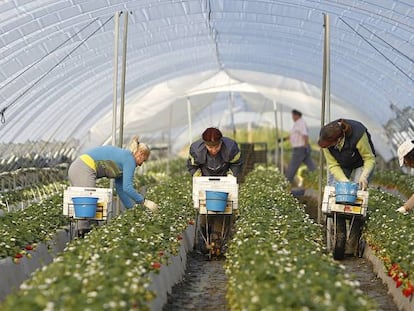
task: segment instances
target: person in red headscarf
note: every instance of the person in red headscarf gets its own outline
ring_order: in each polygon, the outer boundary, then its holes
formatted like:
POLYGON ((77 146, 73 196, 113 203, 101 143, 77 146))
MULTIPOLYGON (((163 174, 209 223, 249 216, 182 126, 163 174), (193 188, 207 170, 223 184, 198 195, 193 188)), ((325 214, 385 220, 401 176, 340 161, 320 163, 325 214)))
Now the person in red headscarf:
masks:
POLYGON ((238 177, 241 171, 242 163, 240 150, 237 143, 231 139, 223 136, 220 130, 214 127, 208 127, 202 134, 203 137, 190 145, 189 156, 187 162, 187 168, 192 176, 224 176, 231 175, 238 177))

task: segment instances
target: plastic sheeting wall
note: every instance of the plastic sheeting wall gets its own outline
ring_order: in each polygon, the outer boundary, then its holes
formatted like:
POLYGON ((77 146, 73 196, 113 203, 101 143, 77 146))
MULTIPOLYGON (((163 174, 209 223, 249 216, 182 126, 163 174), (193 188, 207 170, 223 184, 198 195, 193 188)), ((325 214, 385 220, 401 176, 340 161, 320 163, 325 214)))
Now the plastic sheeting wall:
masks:
MULTIPOLYGON (((59 140, 80 139, 82 147, 100 144, 110 139, 113 89, 114 21, 115 12, 124 11, 120 18, 120 38, 124 29, 123 16, 129 11, 126 89, 126 118, 125 137, 137 133, 154 142, 166 133, 179 145, 188 141, 187 126, 187 98, 190 97, 194 122, 194 131, 206 125, 225 125, 219 117, 226 113, 227 104, 215 105, 217 112, 206 117, 205 107, 210 105, 215 92, 257 93, 256 102, 250 95, 252 116, 269 111, 261 109, 269 102, 277 101, 287 111, 293 107, 304 110, 305 117, 318 123, 322 81, 323 15, 328 14, 331 20, 331 71, 332 117, 352 117, 363 121, 370 128, 379 153, 388 160, 395 152, 382 126, 395 114, 390 108, 391 101, 401 109, 413 105, 413 22, 414 14, 413 5, 406 1, 375 0, 353 1, 302 0, 298 1, 238 0, 143 0, 139 1, 47 0, 3 0, 0 4, 0 111, 2 120, 0 142, 24 142, 28 140, 59 140)), ((291 116, 283 115, 287 125, 291 116)), ((240 122, 246 122, 245 118, 234 118, 240 122)), ((237 114, 251 112, 239 110, 237 114)))

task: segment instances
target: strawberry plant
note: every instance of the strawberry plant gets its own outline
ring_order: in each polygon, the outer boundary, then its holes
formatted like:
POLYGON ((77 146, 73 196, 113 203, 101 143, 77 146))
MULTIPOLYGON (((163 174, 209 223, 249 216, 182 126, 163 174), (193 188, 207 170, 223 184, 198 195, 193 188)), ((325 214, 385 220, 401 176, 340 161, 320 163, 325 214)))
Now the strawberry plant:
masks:
POLYGON ((300 204, 286 190, 289 186, 286 180, 278 171, 269 169, 258 169, 249 175, 242 187, 239 195, 240 215, 237 221, 234 236, 230 243, 226 259, 226 273, 229 277, 227 296, 230 310, 343 310, 375 310, 376 306, 370 299, 362 294, 357 283, 348 275, 326 254, 322 237, 322 228, 309 218, 300 204))
POLYGON ((157 294, 150 289, 151 273, 157 273, 162 266, 169 263, 169 256, 178 254, 181 244, 180 236, 188 226, 189 221, 195 218, 191 195, 191 177, 185 177, 171 179, 148 190, 147 197, 160 204, 161 208, 157 213, 151 213, 141 205, 129 210, 104 225, 97 227, 83 239, 75 239, 67 247, 52 263, 37 272, 28 280, 22 284, 20 291, 8 296, 0 308, 2 310, 43 310, 47 309, 68 310, 149 310, 149 304, 157 294))
POLYGON ((33 243, 50 240, 54 237, 56 230, 68 225, 68 218, 62 215, 62 195, 58 194, 40 203, 34 203, 24 210, 20 210, 12 213, 7 213, 0 218, 0 258, 12 256, 33 243))
MULTIPOLYGON (((394 171, 386 171, 375 170, 373 183, 380 186, 385 189, 392 190, 392 192, 385 191, 377 189, 369 189, 369 201, 368 216, 366 224, 364 228, 363 236, 375 254, 383 263, 388 276, 392 278, 397 288, 400 288, 404 296, 408 297, 412 297, 411 291, 413 280, 414 271, 413 267, 414 257, 414 229, 412 225, 412 218, 401 214, 395 210, 403 204, 402 198, 393 193, 400 193, 410 197, 414 190, 414 177, 410 176, 394 171)), ((305 184, 310 188, 316 189, 318 184, 316 175, 312 172, 307 174, 305 184)))

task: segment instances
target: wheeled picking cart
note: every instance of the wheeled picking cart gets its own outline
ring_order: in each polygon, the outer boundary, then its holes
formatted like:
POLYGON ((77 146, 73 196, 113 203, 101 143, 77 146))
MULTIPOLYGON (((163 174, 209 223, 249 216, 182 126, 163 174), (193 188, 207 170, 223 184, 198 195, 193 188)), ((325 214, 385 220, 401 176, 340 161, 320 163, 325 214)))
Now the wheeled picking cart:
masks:
MULTIPOLYGON (((346 242, 349 238, 350 233, 356 221, 363 223, 366 218, 368 206, 368 191, 358 190, 355 202, 353 203, 337 203, 336 198, 335 187, 331 186, 325 186, 322 204, 322 211, 326 216, 326 239, 327 251, 333 253, 334 259, 341 259, 345 251, 346 242), (347 234, 345 235, 338 231, 338 217, 344 218, 348 220, 347 231, 346 229, 347 234)), ((361 239, 359 239, 357 252, 360 257, 362 257, 365 245, 365 242, 361 239)))
POLYGON ((232 176, 203 176, 203 177, 193 177, 193 200, 197 215, 196 222, 195 247, 208 255, 210 260, 214 256, 219 256, 225 252, 226 243, 229 237, 234 219, 235 214, 238 208, 238 189, 237 178, 232 176), (220 192, 224 192, 228 194, 223 211, 213 211, 208 208, 208 199, 206 196, 206 191, 220 192))
POLYGON ((71 240, 78 229, 78 225, 80 221, 91 221, 95 223, 107 222, 107 221, 113 214, 112 208, 113 204, 113 198, 112 189, 108 188, 79 187, 78 187, 68 187, 63 194, 63 206, 62 211, 64 215, 69 217, 70 227, 69 225, 70 235, 71 240), (86 218, 84 217, 80 217, 75 214, 74 204, 72 201, 72 197, 97 197, 98 199, 96 212, 95 216, 86 218))

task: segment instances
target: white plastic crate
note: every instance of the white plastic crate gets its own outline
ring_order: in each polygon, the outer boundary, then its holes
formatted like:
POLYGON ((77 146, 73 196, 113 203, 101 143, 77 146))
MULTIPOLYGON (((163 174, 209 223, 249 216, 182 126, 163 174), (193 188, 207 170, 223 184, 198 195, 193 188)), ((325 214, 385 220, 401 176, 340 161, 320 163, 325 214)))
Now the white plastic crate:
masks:
POLYGON ((238 189, 237 178, 233 176, 203 176, 201 177, 193 177, 193 196, 194 208, 199 210, 199 214, 206 214, 206 208, 205 204, 206 200, 205 194, 206 190, 213 191, 220 191, 227 192, 228 194, 227 206, 224 212, 226 214, 231 214, 234 209, 238 209, 238 189))
POLYGON ((70 217, 74 217, 74 206, 72 201, 72 197, 88 197, 86 196, 94 197, 98 197, 97 209, 97 213, 94 219, 101 220, 106 220, 108 216, 108 211, 111 212, 112 210, 112 189, 108 188, 79 187, 69 187, 64 191, 63 198, 63 215, 66 215, 70 217), (102 209, 102 212, 99 210, 102 209))
POLYGON ((361 215, 365 217, 367 212, 368 206, 368 191, 358 190, 357 192, 357 196, 356 200, 354 204, 340 204, 336 203, 336 198, 335 187, 331 186, 325 186, 323 198, 322 203, 322 213, 329 214, 333 212, 338 212, 348 214, 361 215))

